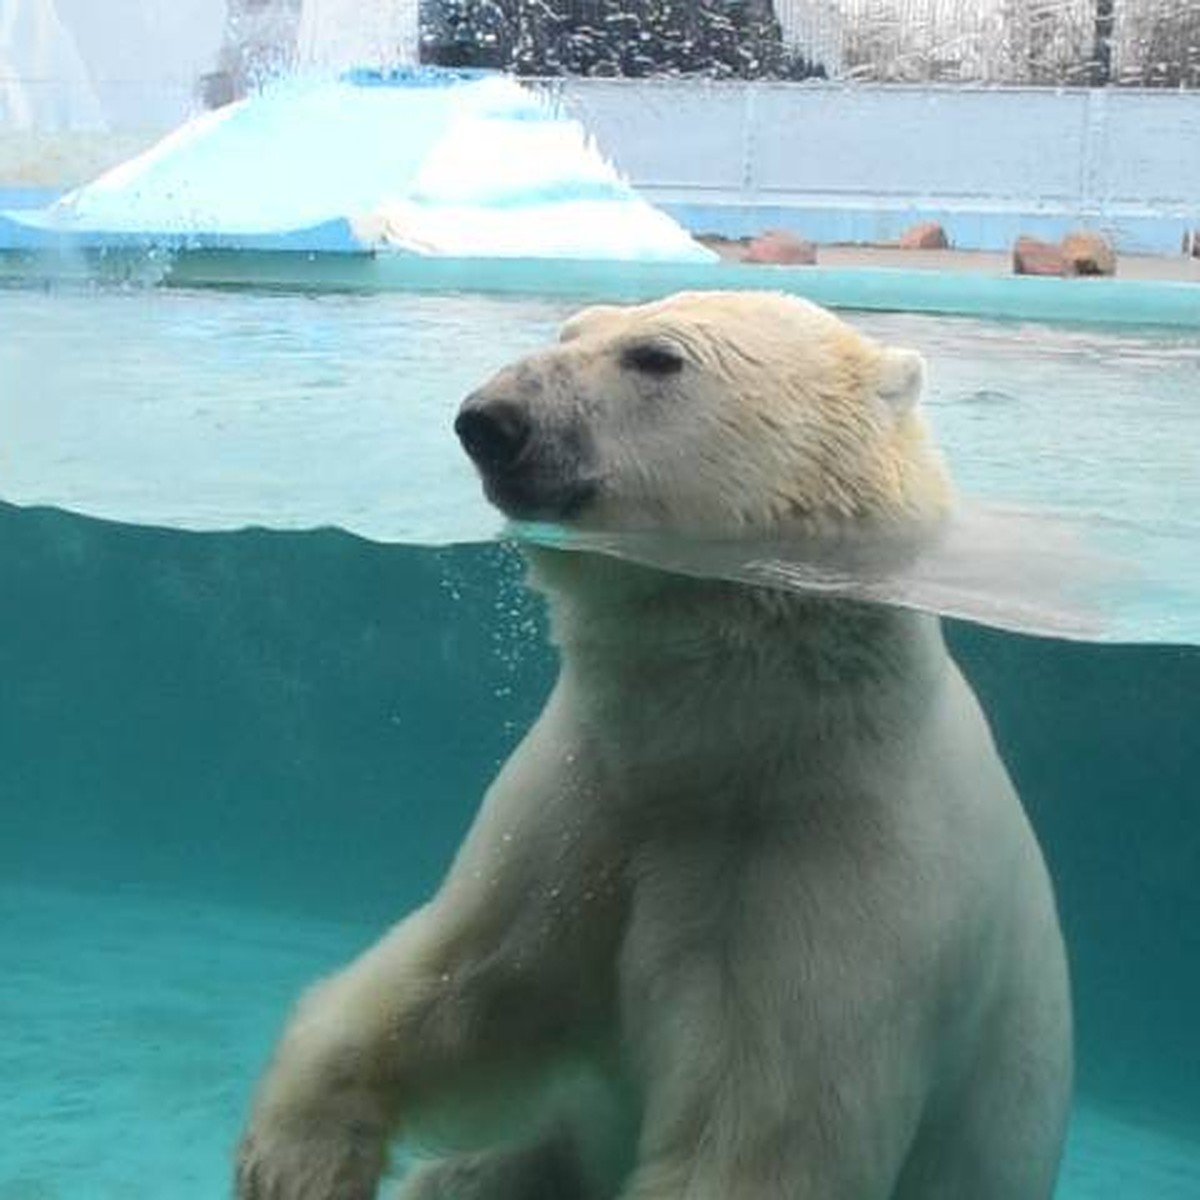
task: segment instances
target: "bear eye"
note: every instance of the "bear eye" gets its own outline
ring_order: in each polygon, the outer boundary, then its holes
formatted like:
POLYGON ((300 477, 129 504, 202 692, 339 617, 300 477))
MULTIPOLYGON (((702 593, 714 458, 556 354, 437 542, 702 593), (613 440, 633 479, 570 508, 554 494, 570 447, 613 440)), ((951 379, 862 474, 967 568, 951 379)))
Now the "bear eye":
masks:
POLYGON ((663 377, 678 373, 684 365, 683 354, 673 345, 667 341, 638 342, 625 348, 622 354, 622 365, 652 376, 663 377))

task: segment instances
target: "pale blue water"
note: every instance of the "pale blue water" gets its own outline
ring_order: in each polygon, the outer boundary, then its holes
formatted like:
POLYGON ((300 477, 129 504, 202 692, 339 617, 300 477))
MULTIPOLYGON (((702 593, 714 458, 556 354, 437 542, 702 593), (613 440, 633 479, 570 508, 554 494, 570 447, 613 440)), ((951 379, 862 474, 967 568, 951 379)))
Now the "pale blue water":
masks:
MULTIPOLYGON (((221 1196, 246 1096, 286 1007, 302 983, 351 955, 435 885, 489 777, 538 707, 552 673, 536 605, 523 593, 512 553, 478 541, 496 528, 447 429, 457 398, 502 360, 549 337, 562 304, 463 297, 357 298, 122 292, 56 294, 0 290, 0 1089, 0 1200, 221 1196), (252 522, 288 531, 239 531, 252 522)), ((1194 727, 1200 684, 1197 517, 1200 512, 1200 339, 1156 334, 1114 336, 962 321, 879 316, 863 323, 876 334, 923 347, 931 360, 930 409, 962 483, 982 498, 1054 506, 1099 529, 1119 517, 1116 545, 1142 566, 1139 584, 1105 600, 1109 644, 1058 641, 954 623, 950 636, 988 711, 1055 873, 1074 968, 1079 1030, 1080 1099, 1061 1200, 1182 1200, 1200 1195, 1200 1040, 1194 1022, 1200 988, 1200 743, 1194 727)))

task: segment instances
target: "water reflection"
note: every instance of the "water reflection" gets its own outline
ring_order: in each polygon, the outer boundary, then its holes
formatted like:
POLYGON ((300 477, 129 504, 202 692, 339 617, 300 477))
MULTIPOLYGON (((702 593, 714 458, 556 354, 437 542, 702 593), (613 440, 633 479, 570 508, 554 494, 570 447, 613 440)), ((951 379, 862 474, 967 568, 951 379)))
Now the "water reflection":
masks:
POLYGON ((835 542, 768 539, 709 540, 661 534, 578 531, 545 524, 514 524, 511 528, 517 540, 564 549, 596 552, 680 574, 887 604, 967 619, 998 628, 1074 639, 1105 640, 1114 634, 1110 605, 1123 587, 1136 586, 1137 573, 1131 564, 1096 550, 1095 530, 1056 515, 962 502, 939 530, 926 535, 844 538, 835 542))

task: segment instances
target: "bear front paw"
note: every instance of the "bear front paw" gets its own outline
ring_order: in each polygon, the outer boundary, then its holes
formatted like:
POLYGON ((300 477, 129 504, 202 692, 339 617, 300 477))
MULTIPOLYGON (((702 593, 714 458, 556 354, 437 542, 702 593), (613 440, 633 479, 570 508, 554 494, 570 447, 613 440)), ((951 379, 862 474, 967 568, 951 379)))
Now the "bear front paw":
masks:
POLYGON ((236 1155, 235 1200, 373 1200, 386 1160, 385 1138, 378 1127, 352 1123, 332 1128, 304 1122, 288 1129, 254 1125, 241 1141, 236 1155))

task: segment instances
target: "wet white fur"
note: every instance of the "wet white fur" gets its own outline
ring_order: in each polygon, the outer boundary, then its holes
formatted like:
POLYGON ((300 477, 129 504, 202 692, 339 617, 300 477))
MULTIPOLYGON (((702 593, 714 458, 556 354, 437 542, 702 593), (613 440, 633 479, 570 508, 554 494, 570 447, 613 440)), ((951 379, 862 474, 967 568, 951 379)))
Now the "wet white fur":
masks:
MULTIPOLYGON (((404 1184, 407 1200, 609 1200, 1050 1200, 1068 1106, 1071 1068, 1068 987, 1055 907, 1041 855, 976 702, 931 616, 684 579, 595 556, 532 550, 532 581, 547 594, 563 670, 543 713, 486 795, 476 822, 437 895, 344 971, 316 987, 301 1003, 261 1087, 240 1156, 239 1195, 246 1200, 358 1200, 373 1195, 388 1140, 435 1128, 447 1153, 404 1184)), ((764 528, 936 516, 949 490, 914 407, 922 373, 915 355, 879 349, 822 311, 794 300, 711 294, 629 310, 595 310, 570 324, 562 347, 523 366, 569 384, 567 397, 547 386, 544 403, 582 403, 600 428, 601 521, 749 528, 756 495, 764 528), (621 346, 647 335, 686 346, 690 370, 666 385, 633 376, 619 364, 621 346)))

